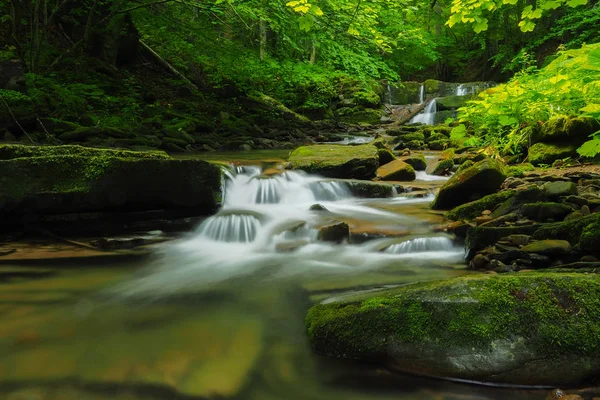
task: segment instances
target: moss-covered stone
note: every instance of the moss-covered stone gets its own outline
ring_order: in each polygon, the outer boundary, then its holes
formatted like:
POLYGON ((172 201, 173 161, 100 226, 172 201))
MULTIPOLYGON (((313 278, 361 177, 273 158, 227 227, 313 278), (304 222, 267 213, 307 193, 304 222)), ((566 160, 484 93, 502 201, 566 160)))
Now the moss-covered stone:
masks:
POLYGON ((522 177, 524 176, 526 172, 530 172, 535 170, 535 167, 530 163, 523 163, 521 164, 509 166, 508 170, 507 171, 507 175, 513 177, 522 177))
POLYGON ((385 149, 378 149, 378 154, 379 164, 382 165, 386 164, 396 159, 395 155, 388 149, 383 148, 385 149))
POLYGON ((354 180, 352 181, 346 181, 348 185, 349 189, 353 196, 364 198, 384 198, 391 197, 395 194, 395 189, 394 185, 388 183, 380 182, 374 182, 362 180, 354 180))
POLYGON ((382 114, 380 110, 376 109, 365 108, 361 106, 351 107, 344 108, 337 110, 337 115, 340 121, 348 123, 361 123, 374 125, 379 123, 381 118, 382 114))
POLYGON ((467 160, 460 164, 456 172, 457 173, 461 172, 475 164, 472 160, 467 160))
POLYGON ((505 167, 498 161, 491 159, 487 159, 477 163, 461 172, 454 175, 441 187, 435 199, 432 204, 432 209, 448 209, 453 208, 461 204, 478 199, 486 195, 493 193, 500 188, 506 177, 505 167))
POLYGON ((467 101, 472 99, 468 96, 446 96, 444 97, 436 98, 437 108, 439 111, 448 110, 455 110, 465 105, 467 101))
POLYGON ((375 172, 379 165, 378 149, 370 144, 356 146, 330 145, 324 145, 302 146, 293 151, 290 156, 289 161, 294 169, 300 169, 327 177, 338 178, 370 179, 375 176, 375 172))
POLYGON ((378 108, 381 103, 381 99, 378 94, 373 91, 368 91, 365 90, 354 93, 354 101, 358 104, 366 108, 378 108))
POLYGON ((536 166, 543 164, 551 165, 555 161, 569 157, 573 157, 577 155, 576 149, 579 147, 579 144, 571 143, 544 143, 540 142, 535 144, 529 148, 528 157, 529 162, 536 166))
POLYGON ((427 173, 431 175, 435 175, 442 176, 448 175, 452 169, 454 165, 453 159, 442 159, 430 165, 427 169, 427 173))
POLYGON ((434 150, 444 150, 451 147, 451 143, 449 139, 440 139, 442 140, 438 140, 430 141, 428 144, 429 149, 434 150))
POLYGON ((322 355, 384 363, 389 367, 413 373, 488 382, 535 385, 552 385, 575 384, 600 373, 600 275, 530 273, 526 274, 487 276, 479 275, 411 285, 387 291, 379 295, 346 299, 342 302, 317 305, 311 308, 306 317, 307 332, 313 349, 322 355))
POLYGON ((590 138, 589 136, 600 129, 600 123, 593 118, 585 117, 575 117, 560 116, 551 119, 545 122, 541 128, 532 132, 531 140, 535 143, 540 142, 550 143, 555 142, 567 142, 579 145, 590 138))
POLYGON ((424 134, 420 132, 415 132, 411 133, 407 133, 400 136, 400 140, 404 142, 417 141, 421 141, 422 143, 425 139, 425 138, 424 134))
POLYGON ((485 196, 478 200, 461 205, 453 209, 446 214, 446 218, 453 220, 468 220, 473 219, 481 215, 484 210, 493 210, 496 206, 514 196, 517 192, 506 190, 485 196))
POLYGON ((570 206, 561 203, 545 202, 538 202, 536 203, 532 203, 524 204, 521 211, 523 215, 528 217, 537 221, 545 221, 551 219, 561 221, 565 216, 574 211, 570 206))
POLYGON ((221 172, 217 166, 198 160, 175 160, 160 152, 139 152, 116 150, 83 148, 76 146, 52 146, 46 147, 0 146, 0 179, 2 190, 0 194, 0 214, 9 219, 18 219, 20 215, 30 214, 72 213, 90 211, 139 211, 166 208, 180 209, 193 208, 198 213, 212 212, 220 198, 221 172))
POLYGON ((417 155, 406 156, 408 157, 403 157, 402 160, 403 161, 410 165, 417 171, 422 171, 426 170, 427 166, 427 163, 424 155, 422 154, 415 154, 417 155))
POLYGON ((435 95, 439 95, 442 90, 443 90, 444 82, 437 80, 432 79, 428 79, 423 83, 424 87, 425 94, 435 95))
POLYGON ((412 166, 405 162, 401 160, 395 160, 382 166, 377 169, 376 174, 377 177, 382 180, 393 181, 411 181, 415 180, 416 176, 415 170, 412 166))

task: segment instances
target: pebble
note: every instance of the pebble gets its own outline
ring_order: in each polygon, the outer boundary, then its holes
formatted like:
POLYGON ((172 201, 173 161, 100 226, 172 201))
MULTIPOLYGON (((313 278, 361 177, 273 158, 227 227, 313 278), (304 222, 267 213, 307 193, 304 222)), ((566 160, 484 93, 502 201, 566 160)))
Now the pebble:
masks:
POLYGON ((590 215, 591 213, 590 209, 588 205, 583 205, 581 208, 581 214, 584 216, 590 215))

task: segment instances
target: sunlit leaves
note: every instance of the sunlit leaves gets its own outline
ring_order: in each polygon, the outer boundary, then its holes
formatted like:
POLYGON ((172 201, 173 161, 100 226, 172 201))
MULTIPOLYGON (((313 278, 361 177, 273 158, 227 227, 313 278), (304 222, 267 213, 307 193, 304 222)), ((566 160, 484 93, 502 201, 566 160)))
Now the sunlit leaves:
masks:
POLYGON ((576 150, 580 155, 584 157, 594 157, 600 153, 600 133, 596 133, 594 137, 590 140, 586 142, 576 150))

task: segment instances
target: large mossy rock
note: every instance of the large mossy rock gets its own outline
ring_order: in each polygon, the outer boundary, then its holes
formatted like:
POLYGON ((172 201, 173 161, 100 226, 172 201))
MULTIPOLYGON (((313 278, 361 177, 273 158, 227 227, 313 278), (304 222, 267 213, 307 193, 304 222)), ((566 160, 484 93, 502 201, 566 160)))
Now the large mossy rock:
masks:
POLYGON ((580 144, 574 143, 544 143, 540 142, 535 144, 528 149, 528 161, 535 166, 542 164, 551 164, 555 161, 569 157, 573 157, 577 155, 576 149, 578 148, 580 144))
POLYGON ((533 385, 562 385, 575 384, 600 373, 600 308, 597 304, 600 297, 600 275, 556 274, 524 273, 526 274, 492 276, 480 275, 410 285, 384 292, 379 297, 346 299, 342 302, 317 305, 310 309, 305 320, 311 345, 317 353, 333 357, 379 362, 389 367, 403 371, 428 375, 485 382, 533 385))
POLYGON ((374 177, 379 164, 378 149, 371 144, 356 146, 332 145, 322 145, 302 146, 293 151, 290 156, 289 161, 294 169, 301 169, 307 172, 333 178, 370 179, 374 177))
POLYGON ((471 96, 448 96, 444 97, 436 98, 437 108, 439 111, 448 110, 455 110, 465 105, 467 101, 472 100, 471 96))
POLYGON ((176 160, 161 152, 138 152, 122 150, 96 149, 77 146, 34 146, 6 145, 0 147, 0 217, 8 219, 22 215, 73 213, 93 211, 142 211, 160 209, 189 209, 200 215, 214 211, 220 198, 221 174, 217 166, 198 160, 176 160))
POLYGON ((486 195, 493 193, 498 190, 506 178, 506 167, 498 161, 491 159, 487 159, 481 161, 466 169, 452 176, 440 189, 435 199, 432 204, 432 209, 450 209, 462 204, 478 199, 486 195))
POLYGON ((534 143, 539 142, 567 142, 580 144, 589 139, 589 136, 600 129, 600 123, 593 118, 585 117, 573 117, 560 116, 551 119, 545 122, 540 129, 534 130, 531 139, 534 143))
POLYGON ((382 166, 377 169, 376 174, 377 178, 387 181, 412 181, 416 179, 416 174, 414 168, 409 164, 401 160, 394 160, 382 166))

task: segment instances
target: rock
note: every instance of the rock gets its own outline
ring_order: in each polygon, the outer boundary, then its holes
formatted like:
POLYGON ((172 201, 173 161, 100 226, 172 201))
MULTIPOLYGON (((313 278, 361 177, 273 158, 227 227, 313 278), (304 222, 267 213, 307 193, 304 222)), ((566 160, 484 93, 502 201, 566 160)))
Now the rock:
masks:
POLYGON ((388 183, 365 181, 346 181, 349 189, 353 196, 364 198, 383 198, 392 197, 395 192, 402 193, 404 189, 398 185, 398 187, 388 183))
POLYGON ((584 216, 583 215, 580 211, 576 211, 569 213, 564 219, 564 221, 568 221, 574 219, 580 218, 584 216))
POLYGON ((581 208, 581 214, 584 216, 590 215, 591 213, 591 211, 588 205, 583 205, 581 208))
POLYGON ((427 164, 426 160, 424 155, 420 154, 411 156, 405 157, 403 157, 402 160, 413 167, 415 171, 422 171, 426 170, 427 164))
POLYGON ((0 147, 0 216, 15 220, 24 215, 75 213, 95 211, 142 211, 158 209, 194 210, 195 214, 209 213, 214 211, 220 198, 221 182, 221 172, 217 166, 198 160, 175 160, 163 152, 141 152, 88 148, 77 146, 35 146, 5 145, 0 147))
POLYGON ((569 157, 573 157, 577 155, 576 149, 580 146, 578 144, 568 143, 563 143, 549 144, 540 142, 535 144, 529 148, 528 155, 528 161, 537 166, 541 164, 545 164, 549 165, 559 159, 563 159, 569 157))
POLYGON ((465 105, 467 101, 471 100, 470 96, 458 96, 448 96, 437 98, 436 101, 437 108, 439 111, 448 110, 455 110, 465 105))
POLYGON ((571 207, 561 203, 545 202, 539 202, 535 203, 528 203, 523 205, 521 211, 522 215, 538 221, 545 221, 551 219, 561 221, 569 214, 574 211, 571 207))
POLYGON ((348 240, 350 236, 350 232, 349 227, 345 222, 341 222, 337 221, 329 225, 324 226, 319 229, 318 236, 318 240, 327 242, 340 243, 348 240))
POLYGON ((485 215, 491 215, 492 211, 488 210, 485 210, 480 214, 485 215))
POLYGON ((294 169, 301 169, 307 172, 317 174, 328 177, 339 178, 370 179, 375 176, 375 172, 379 165, 377 148, 370 144, 355 146, 331 145, 324 145, 302 146, 293 151, 290 156, 289 161, 294 169))
POLYGON ((458 173, 474 165, 474 162, 471 160, 467 160, 460 164, 460 165, 457 170, 456 173, 458 173))
POLYGON ((434 282, 412 284, 374 295, 368 294, 345 298, 341 301, 313 306, 306 316, 307 331, 312 348, 320 355, 379 363, 389 368, 416 374, 497 383, 536 385, 574 385, 600 373, 600 312, 595 302, 600 296, 600 277, 596 275, 545 273, 532 272, 524 274, 475 275, 434 282))
POLYGON ((388 163, 391 162, 397 158, 394 155, 390 150, 386 149, 378 149, 378 155, 379 165, 383 165, 388 163))
POLYGON ((507 237, 507 240, 511 243, 516 246, 523 246, 527 245, 530 241, 532 237, 528 235, 516 234, 515 235, 511 235, 507 237))
POLYGON ((552 118, 544 123, 540 129, 533 131, 531 139, 534 143, 541 142, 551 143, 554 142, 561 142, 582 143, 588 140, 589 136, 600 129, 600 123, 593 118, 587 117, 574 117, 561 116, 552 118))
POLYGON ((379 179, 389 181, 410 181, 415 180, 416 176, 415 171, 412 166, 408 164, 401 160, 395 160, 382 166, 377 169, 376 174, 379 179))
POLYGON ((562 196, 577 195, 577 188, 576 184, 570 181, 555 181, 553 182, 548 182, 543 185, 543 189, 546 195, 551 198, 555 199, 562 196))
POLYGON ((425 141, 425 137, 423 133, 417 132, 412 132, 414 133, 409 133, 401 135, 399 140, 405 143, 411 142, 414 141, 424 142, 425 141))
POLYGON ((314 204, 310 206, 309 210, 312 211, 329 211, 328 209, 320 204, 314 204))
POLYGON ((430 141, 428 144, 429 149, 434 150, 444 150, 451 147, 451 141, 447 139, 443 139, 441 140, 430 141))
POLYGON ((489 262, 489 258, 481 254, 477 254, 473 259, 470 264, 470 268, 471 267, 475 269, 483 269, 487 266, 489 262))
POLYGON ((574 204, 581 206, 588 205, 588 199, 587 199, 584 197, 573 195, 569 196, 567 196, 565 200, 566 202, 574 204))
POLYGON ((499 189, 506 177, 505 168, 500 162, 492 159, 487 159, 477 163, 471 167, 452 176, 440 189, 435 199, 432 204, 432 209, 449 209, 468 202, 475 200, 492 193, 499 189))
POLYGON ((498 205, 514 196, 517 192, 508 190, 502 191, 485 196, 480 199, 456 207, 446 214, 446 218, 453 220, 469 220, 474 218, 483 213, 483 211, 493 209, 498 205))
POLYGON ((568 241, 564 240, 538 240, 540 241, 533 242, 525 246, 521 249, 523 252, 540 254, 543 255, 552 255, 550 256, 568 254, 571 250, 572 246, 568 241))
POLYGON ((442 159, 430 165, 427 169, 427 173, 431 175, 443 176, 448 175, 454 165, 453 159, 442 159))

